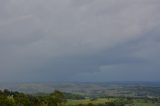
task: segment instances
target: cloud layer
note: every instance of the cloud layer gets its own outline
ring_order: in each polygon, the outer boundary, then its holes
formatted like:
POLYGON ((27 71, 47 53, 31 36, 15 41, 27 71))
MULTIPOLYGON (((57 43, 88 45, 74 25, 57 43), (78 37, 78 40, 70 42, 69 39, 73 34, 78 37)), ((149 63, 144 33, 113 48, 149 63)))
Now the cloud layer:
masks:
POLYGON ((58 0, 3 0, 0 3, 0 80, 3 81, 111 81, 128 80, 133 81, 137 80, 148 81, 160 81, 160 54, 160 16, 159 12, 160 8, 160 0, 90 0, 66 0, 64 1, 58 0))

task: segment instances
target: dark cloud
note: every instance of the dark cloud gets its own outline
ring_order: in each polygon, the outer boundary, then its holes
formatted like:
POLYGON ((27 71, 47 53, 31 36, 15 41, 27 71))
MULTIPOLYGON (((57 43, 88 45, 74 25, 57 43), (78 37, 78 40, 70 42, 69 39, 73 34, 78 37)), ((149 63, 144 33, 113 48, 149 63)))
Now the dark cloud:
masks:
POLYGON ((0 80, 5 81, 67 81, 71 81, 75 80, 80 81, 97 81, 124 80, 159 80, 159 61, 160 43, 159 37, 160 17, 159 12, 160 4, 159 0, 141 0, 143 1, 135 0, 122 0, 118 1, 114 0, 79 0, 81 1, 69 0, 62 1, 58 0, 46 0, 48 1, 40 0, 2 0, 0 3, 0 74, 0 80), (132 77, 128 76, 135 75, 132 77))

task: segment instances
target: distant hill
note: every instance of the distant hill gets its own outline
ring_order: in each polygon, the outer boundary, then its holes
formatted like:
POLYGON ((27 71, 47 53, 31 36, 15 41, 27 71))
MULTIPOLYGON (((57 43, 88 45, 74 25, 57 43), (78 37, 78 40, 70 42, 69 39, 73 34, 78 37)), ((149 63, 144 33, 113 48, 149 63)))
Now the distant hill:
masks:
POLYGON ((133 97, 152 96, 159 96, 160 94, 160 83, 156 82, 117 82, 98 83, 91 83, 88 82, 84 83, 2 83, 0 84, 0 88, 3 89, 7 88, 11 90, 18 91, 26 93, 30 93, 34 94, 43 92, 44 93, 49 93, 57 89, 64 92, 78 94, 86 96, 98 97, 115 96, 129 96, 133 97))

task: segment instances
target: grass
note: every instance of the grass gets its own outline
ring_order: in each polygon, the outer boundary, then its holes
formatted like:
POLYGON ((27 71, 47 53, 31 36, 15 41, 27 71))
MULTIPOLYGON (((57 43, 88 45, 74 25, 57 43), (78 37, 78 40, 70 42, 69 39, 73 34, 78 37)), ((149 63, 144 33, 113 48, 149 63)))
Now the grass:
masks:
POLYGON ((158 103, 148 103, 138 102, 134 102, 134 104, 132 105, 124 105, 127 106, 160 106, 160 104, 158 103))
POLYGON ((66 104, 71 105, 86 104, 90 103, 95 104, 102 104, 103 103, 112 101, 112 99, 103 98, 99 98, 99 99, 92 100, 88 99, 76 100, 68 100, 68 103, 66 104))
MULTIPOLYGON (((105 98, 100 98, 93 100, 89 99, 75 100, 73 100, 69 99, 67 103, 67 105, 72 105, 85 104, 91 103, 94 104, 101 104, 115 100, 113 99, 109 98, 111 99, 105 98)), ((129 105, 124 105, 127 106, 160 106, 160 104, 156 103, 145 103, 142 101, 138 101, 136 99, 132 105, 131 104, 129 105)))

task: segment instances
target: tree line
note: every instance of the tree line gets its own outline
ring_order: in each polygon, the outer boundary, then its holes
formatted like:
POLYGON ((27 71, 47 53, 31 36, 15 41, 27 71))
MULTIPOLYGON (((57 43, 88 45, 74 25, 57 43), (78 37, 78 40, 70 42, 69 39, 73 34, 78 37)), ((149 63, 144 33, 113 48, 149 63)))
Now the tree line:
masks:
POLYGON ((62 92, 61 92, 57 90, 56 90, 52 93, 48 94, 50 95, 44 96, 35 96, 28 94, 21 93, 17 92, 10 91, 6 89, 5 90, 1 91, 3 90, 0 90, 0 106, 64 106, 67 101, 67 100, 62 92))
POLYGON ((34 95, 22 93, 14 91, 11 91, 6 89, 4 90, 0 90, 0 106, 125 106, 121 103, 111 102, 107 102, 103 104, 94 104, 90 103, 86 104, 68 105, 67 103, 67 99, 84 99, 84 97, 82 96, 68 93, 64 93, 60 91, 56 90, 53 92, 47 95, 36 96, 34 95))

